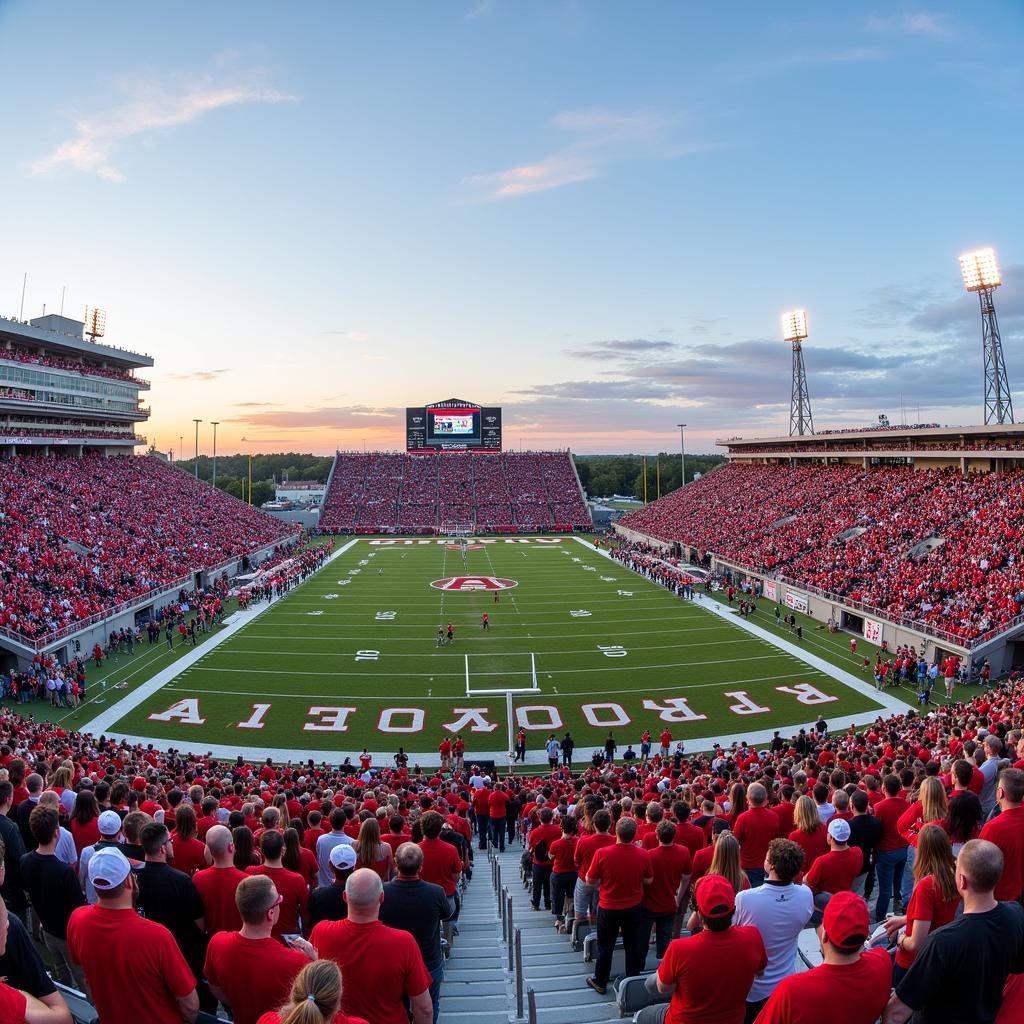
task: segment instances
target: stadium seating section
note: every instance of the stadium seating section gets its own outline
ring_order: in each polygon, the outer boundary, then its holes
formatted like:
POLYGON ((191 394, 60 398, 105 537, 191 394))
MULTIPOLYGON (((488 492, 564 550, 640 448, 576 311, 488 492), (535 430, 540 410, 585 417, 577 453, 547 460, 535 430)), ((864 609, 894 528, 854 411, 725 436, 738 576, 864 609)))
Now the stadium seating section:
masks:
POLYGON ((890 617, 933 624, 965 642, 1006 624, 1024 610, 1024 540, 1019 513, 1024 496, 1024 472, 960 474, 956 469, 920 471, 907 467, 865 469, 849 465, 776 466, 733 463, 621 519, 621 525, 657 539, 688 544, 701 555, 711 552, 747 567, 860 602, 890 617), (940 542, 925 553, 912 551, 930 538, 940 542))
POLYGON ((589 528, 592 522, 568 452, 508 452, 501 455, 456 454, 412 455, 389 453, 338 453, 319 523, 322 529, 371 533, 386 532, 442 532, 461 525, 489 532, 589 528))
POLYGON ((200 570, 212 568, 233 557, 248 554, 294 533, 298 529, 192 478, 157 458, 23 458, 0 462, 0 625, 28 638, 36 638, 92 616, 200 570))

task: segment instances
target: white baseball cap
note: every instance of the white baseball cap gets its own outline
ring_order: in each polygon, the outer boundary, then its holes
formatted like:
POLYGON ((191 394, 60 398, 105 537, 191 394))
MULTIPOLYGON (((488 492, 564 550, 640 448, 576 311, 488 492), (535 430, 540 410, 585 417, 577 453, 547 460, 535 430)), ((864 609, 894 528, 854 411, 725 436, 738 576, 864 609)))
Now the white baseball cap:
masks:
POLYGON ((98 829, 101 834, 107 836, 115 836, 121 832, 122 826, 122 818, 114 811, 110 810, 106 810, 99 815, 98 822, 98 829))
POLYGON ((356 853, 354 847, 343 843, 335 846, 331 851, 329 857, 331 864, 336 868, 340 870, 350 869, 354 867, 356 862, 356 853))
POLYGON ((844 843, 849 840, 851 833, 851 829, 849 824, 845 819, 839 818, 833 818, 828 825, 828 834, 839 843, 844 843))
POLYGON ((120 850, 114 847, 106 847, 95 851, 89 862, 89 879, 95 889, 100 893, 109 890, 124 882, 131 870, 131 865, 129 861, 120 850))

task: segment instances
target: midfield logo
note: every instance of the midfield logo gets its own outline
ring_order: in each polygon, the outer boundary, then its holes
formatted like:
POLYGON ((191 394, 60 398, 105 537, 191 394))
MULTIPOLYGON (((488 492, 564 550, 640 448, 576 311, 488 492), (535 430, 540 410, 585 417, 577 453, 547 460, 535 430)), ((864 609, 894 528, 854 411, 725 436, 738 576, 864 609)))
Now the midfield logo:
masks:
POLYGON ((435 589, 449 591, 498 591, 518 586, 517 581, 489 576, 459 576, 431 581, 430 586, 435 589))

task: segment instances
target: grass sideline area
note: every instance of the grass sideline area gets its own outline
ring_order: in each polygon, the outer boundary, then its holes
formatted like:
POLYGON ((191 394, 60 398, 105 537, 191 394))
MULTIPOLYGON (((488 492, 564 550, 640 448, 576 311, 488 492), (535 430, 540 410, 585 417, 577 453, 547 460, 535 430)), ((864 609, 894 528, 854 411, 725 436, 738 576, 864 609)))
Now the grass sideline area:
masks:
MULTIPOLYGON (((286 750, 307 756, 374 751, 433 752, 452 726, 463 735, 470 753, 508 750, 506 699, 503 694, 467 695, 467 654, 471 689, 531 686, 536 665, 538 691, 514 696, 515 714, 531 725, 528 744, 535 752, 552 729, 573 731, 581 761, 612 729, 622 750, 648 727, 656 738, 665 724, 662 712, 685 719, 668 724, 675 740, 808 725, 822 709, 829 719, 880 710, 877 702, 695 602, 683 602, 573 538, 494 538, 470 544, 464 566, 460 549, 443 542, 396 538, 376 541, 360 539, 307 582, 262 613, 116 721, 106 731, 155 739, 186 749, 286 750), (517 585, 497 592, 434 589, 431 582, 460 576, 505 579, 517 585), (454 624, 455 643, 437 646, 437 626, 454 624), (808 688, 831 699, 817 706, 801 702, 808 688), (482 613, 490 614, 491 628, 482 630, 482 613)), ((130 676, 125 693, 166 665, 164 653, 145 648, 116 672, 130 676), (149 655, 152 665, 133 664, 149 655)), ((808 650, 847 670, 854 668, 837 644, 816 634, 807 621, 804 643, 808 650)), ((87 707, 63 724, 84 728, 100 709, 87 707)), ((770 604, 762 604, 755 619, 762 628, 774 628, 770 604)))

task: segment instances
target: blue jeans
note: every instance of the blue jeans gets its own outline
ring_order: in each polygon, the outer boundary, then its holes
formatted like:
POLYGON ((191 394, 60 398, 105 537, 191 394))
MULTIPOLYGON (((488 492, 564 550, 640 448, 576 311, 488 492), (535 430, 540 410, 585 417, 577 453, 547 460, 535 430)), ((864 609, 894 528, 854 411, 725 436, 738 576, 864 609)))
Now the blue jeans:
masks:
POLYGON ((903 893, 904 889, 905 868, 907 856, 907 847, 896 850, 878 852, 875 866, 878 891, 875 913, 876 920, 882 920, 887 912, 894 890, 903 893))
POLYGON ((766 879, 766 873, 762 867, 758 869, 743 869, 752 889, 763 885, 766 879))
POLYGON ((432 980, 429 988, 429 992, 433 1007, 433 1024, 437 1024, 439 1013, 440 994, 444 973, 444 960, 438 967, 428 972, 432 980))

